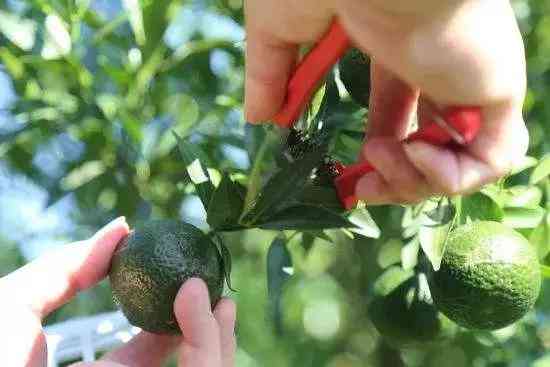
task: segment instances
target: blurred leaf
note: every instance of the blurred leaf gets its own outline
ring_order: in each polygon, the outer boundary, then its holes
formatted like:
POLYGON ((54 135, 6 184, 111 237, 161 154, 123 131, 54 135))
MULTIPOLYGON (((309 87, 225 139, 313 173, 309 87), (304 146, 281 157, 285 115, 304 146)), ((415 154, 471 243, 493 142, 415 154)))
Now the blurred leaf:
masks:
POLYGON ((383 243, 377 254, 377 262, 380 267, 384 269, 388 267, 401 261, 401 256, 403 245, 402 241, 398 239, 393 238, 383 243))
POLYGON ((307 253, 309 252, 312 247, 314 242, 316 238, 314 235, 308 232, 303 232, 302 235, 300 243, 301 247, 302 246, 306 252, 307 253))
POLYGON ((283 332, 282 319, 281 298, 284 285, 291 275, 293 267, 291 256, 286 246, 286 238, 282 235, 278 235, 271 244, 267 256, 267 288, 270 301, 271 309, 276 330, 280 334, 283 332))
POLYGON ((29 51, 34 47, 37 28, 37 25, 35 21, 28 19, 23 19, 13 14, 0 10, 0 32, 11 42, 24 51, 29 51))
MULTIPOLYGON (((544 279, 545 278, 550 278, 550 266, 540 265, 541 273, 544 279)), ((550 360, 549 361, 550 363, 550 360)), ((550 367, 550 364, 549 365, 550 367)))
POLYGON ((543 209, 539 207, 535 208, 505 208, 504 211, 503 223, 511 227, 516 229, 525 228, 534 228, 538 226, 542 219, 545 213, 543 209))
POLYGON ((503 192, 503 196, 504 206, 509 207, 523 207, 532 208, 536 207, 540 204, 542 197, 542 191, 539 187, 535 186, 516 186, 507 189, 503 192))
POLYGON ((212 195, 207 210, 207 222, 214 230, 223 230, 227 228, 231 229, 238 225, 238 221, 242 212, 244 201, 244 197, 241 196, 241 192, 237 185, 231 179, 228 174, 223 174, 222 178, 218 186, 212 195))
POLYGON ((550 252, 550 215, 546 214, 543 219, 540 223, 533 231, 530 235, 529 239, 530 243, 536 246, 538 254, 539 259, 544 259, 550 252))
POLYGON ((142 12, 141 7, 138 0, 122 0, 122 4, 125 10, 128 14, 128 18, 136 40, 136 43, 141 46, 145 44, 145 32, 143 22, 142 12))
POLYGON ((528 156, 524 156, 526 157, 523 157, 522 161, 515 165, 511 172, 510 173, 512 176, 524 171, 524 170, 528 169, 537 165, 538 161, 535 157, 528 156))
POLYGON ((501 221, 504 215, 502 210, 494 200, 482 193, 479 192, 471 195, 462 197, 461 204, 461 214, 463 221, 468 218, 474 221, 476 220, 501 221))
POLYGON ((185 163, 187 176, 194 185, 198 195, 205 209, 209 206, 214 188, 211 182, 206 168, 201 164, 198 151, 195 146, 182 139, 177 133, 173 132, 174 136, 178 143, 178 146, 184 165, 185 163))
POLYGON ((324 153, 320 151, 316 151, 304 155, 303 158, 292 163, 275 174, 264 186, 251 207, 247 209, 243 216, 243 222, 249 225, 254 223, 260 219, 267 212, 273 212, 276 207, 280 207, 291 200, 302 191, 313 170, 320 161, 324 153))
POLYGON ((25 71, 24 65, 19 58, 14 55, 7 47, 0 47, 0 60, 6 68, 9 73, 14 79, 18 79, 22 77, 25 71))
POLYGON ((547 155, 541 159, 536 167, 531 174, 530 179, 530 183, 532 184, 536 184, 546 178, 550 175, 550 155, 547 155))
POLYGON ((381 231, 366 208, 358 207, 351 212, 348 217, 349 222, 356 226, 355 228, 349 228, 349 230, 353 232, 361 235, 366 237, 375 238, 380 238, 381 231))
POLYGON ((446 224, 450 222, 455 217, 456 213, 455 206, 448 204, 442 204, 442 201, 440 201, 435 209, 433 209, 425 213, 430 219, 439 224, 446 224))
POLYGON ((303 230, 326 229, 349 227, 350 223, 345 218, 322 207, 303 205, 288 208, 274 214, 261 221, 258 226, 263 229, 290 230, 303 230))
POLYGON ((418 262, 418 256, 420 248, 420 243, 418 237, 414 237, 414 238, 404 245, 401 250, 401 263, 404 270, 411 270, 415 268, 418 262))
POLYGON ((56 59, 67 55, 71 52, 72 46, 72 41, 68 29, 68 25, 56 14, 50 14, 46 16, 45 27, 44 44, 40 55, 45 59, 48 60, 56 59))
POLYGON ((449 234, 454 224, 454 220, 443 225, 435 226, 421 226, 418 233, 418 238, 423 251, 426 255, 431 263, 435 271, 439 270, 442 258, 444 254, 449 234))

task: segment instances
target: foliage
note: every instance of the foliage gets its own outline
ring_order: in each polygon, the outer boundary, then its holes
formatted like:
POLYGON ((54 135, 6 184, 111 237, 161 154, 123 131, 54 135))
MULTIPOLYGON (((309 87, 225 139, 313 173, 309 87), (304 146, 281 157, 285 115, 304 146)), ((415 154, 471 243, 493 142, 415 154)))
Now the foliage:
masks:
MULTIPOLYGON (((273 128, 246 126, 242 118, 243 57, 242 2, 237 0, 111 2, 107 1, 0 1, 0 61, 16 95, 0 125, 0 156, 10 175, 20 175, 48 195, 44 210, 54 210, 67 200, 74 204, 63 214, 72 224, 62 230, 62 240, 81 238, 116 216, 125 215, 134 224, 150 218, 180 218, 198 223, 203 229, 218 228, 232 255, 232 279, 239 310, 237 366, 440 366, 442 353, 448 366, 483 366, 545 364, 544 353, 549 344, 548 310, 550 299, 546 283, 534 312, 509 328, 490 333, 462 330, 442 345, 397 349, 382 339, 369 318, 366 305, 374 298, 372 285, 385 269, 396 265, 411 271, 428 265, 438 268, 445 249, 447 234, 453 226, 475 220, 497 220, 518 230, 536 247, 542 264, 550 266, 549 146, 550 52, 550 3, 534 0, 513 2, 528 50, 529 91, 524 110, 531 136, 530 158, 510 176, 471 195, 447 199, 436 198, 415 206, 389 206, 362 208, 352 213, 341 213, 330 189, 306 185, 317 160, 326 153, 345 163, 353 161, 362 137, 364 109, 353 102, 332 73, 298 126, 310 136, 322 124, 324 150, 288 162, 284 146, 286 138, 273 128)), ((114 308, 106 282, 82 295, 49 318, 48 323, 114 308)), ((13 234, 6 225, 10 208, 0 212, 0 235, 10 239, 13 234)), ((15 259, 6 245, 0 241, 0 255, 15 259)), ((16 239, 24 254, 30 238, 16 239)))

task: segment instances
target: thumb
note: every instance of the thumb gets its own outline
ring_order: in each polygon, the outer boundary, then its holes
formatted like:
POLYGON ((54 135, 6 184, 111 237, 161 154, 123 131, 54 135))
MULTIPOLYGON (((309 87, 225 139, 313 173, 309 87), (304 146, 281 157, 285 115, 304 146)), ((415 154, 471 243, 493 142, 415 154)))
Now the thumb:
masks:
POLYGON ((221 359, 220 330, 217 322, 213 315, 207 287, 205 283, 200 279, 192 278, 185 282, 178 293, 174 305, 174 311, 179 325, 183 334, 183 341, 180 352, 179 363, 180 366, 208 367, 218 367, 222 366, 221 359))

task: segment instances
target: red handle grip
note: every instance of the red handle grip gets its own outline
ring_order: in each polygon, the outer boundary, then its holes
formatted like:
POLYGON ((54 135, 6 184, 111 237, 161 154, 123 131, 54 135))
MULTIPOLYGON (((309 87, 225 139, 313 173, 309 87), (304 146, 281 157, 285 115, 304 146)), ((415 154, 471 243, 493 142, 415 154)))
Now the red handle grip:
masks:
MULTIPOLYGON (((470 143, 476 136, 481 126, 481 112, 479 108, 475 107, 454 107, 444 111, 442 116, 446 123, 462 136, 465 144, 470 143)), ((358 199, 355 194, 356 185, 359 179, 366 174, 375 170, 373 166, 367 162, 363 162, 345 167, 343 173, 335 179, 335 184, 338 195, 342 204, 346 209, 350 209, 356 206, 358 199)), ((409 141, 423 141, 434 145, 443 146, 455 143, 450 134, 441 126, 435 122, 431 122, 418 131, 410 135, 406 140, 409 141)))
POLYGON ((311 98, 317 87, 319 82, 328 72, 338 60, 350 47, 350 41, 345 31, 337 21, 334 21, 327 33, 304 58, 297 67, 291 79, 288 83, 286 99, 282 108, 273 119, 276 124, 282 127, 287 128, 291 127, 296 121, 302 112, 306 104, 311 98))

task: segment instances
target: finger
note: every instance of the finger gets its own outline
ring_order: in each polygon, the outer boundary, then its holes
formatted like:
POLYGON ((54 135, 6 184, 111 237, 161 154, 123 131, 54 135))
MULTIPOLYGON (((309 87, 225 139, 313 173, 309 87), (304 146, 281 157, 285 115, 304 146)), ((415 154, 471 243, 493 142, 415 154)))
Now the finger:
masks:
POLYGON ((58 250, 48 254, 30 263, 4 278, 0 279, 0 292, 11 295, 12 301, 29 306, 36 313, 38 317, 42 318, 71 299, 77 292, 91 287, 104 277, 109 269, 111 257, 117 244, 130 231, 125 218, 121 217, 108 224, 88 240, 68 245, 58 250))
POLYGON ((254 122, 269 120, 278 112, 286 96, 286 88, 297 61, 299 45, 316 41, 322 36, 329 26, 333 12, 333 0, 305 0, 298 2, 290 0, 271 1, 253 0, 246 0, 245 8, 247 40, 246 55, 245 108, 245 117, 247 121, 254 122))
POLYGON ((268 120, 278 112, 286 96, 286 87, 297 58, 297 45, 280 40, 260 30, 247 28, 247 33, 245 87, 245 119, 250 122, 259 122, 268 120))
POLYGON ((165 360, 175 349, 181 340, 181 336, 159 335, 146 332, 141 332, 124 345, 102 357, 103 361, 113 362, 134 367, 151 367, 162 366, 165 360))
POLYGON ((425 179, 411 163, 403 150, 402 143, 390 137, 377 137, 369 139, 363 148, 362 152, 363 158, 370 162, 386 183, 386 187, 395 195, 400 202, 416 202, 428 196, 431 192, 425 179))
POLYGON ((451 195, 473 191, 483 185, 497 179, 507 173, 519 159, 523 158, 527 150, 529 137, 520 110, 511 106, 497 106, 484 109, 482 114, 483 124, 478 136, 467 148, 461 151, 455 151, 418 142, 410 143, 405 146, 405 151, 410 161, 422 174, 433 188, 446 194, 451 195))
POLYGON ((206 284, 200 279, 193 278, 186 281, 178 293, 174 305, 174 309, 177 320, 183 334, 183 340, 179 358, 180 366, 213 367, 217 367, 221 365, 221 357, 220 332, 218 324, 211 311, 211 305, 206 284))
POLYGON ((409 129, 410 123, 415 111, 418 97, 418 91, 412 88, 381 65, 377 63, 373 63, 371 70, 371 77, 372 83, 370 104, 368 122, 368 133, 369 137, 380 136, 390 136, 400 140, 406 137, 409 129))
POLYGON ((396 194, 391 189, 387 183, 380 174, 376 172, 372 172, 363 176, 358 182, 356 188, 356 194, 359 199, 365 201, 369 205, 380 205, 397 202, 399 200, 396 194))
POLYGON ((214 310, 214 316, 218 323, 220 331, 222 366, 230 367, 234 366, 234 356, 236 347, 235 332, 234 334, 236 318, 236 306, 234 302, 227 298, 222 298, 217 304, 214 310))
POLYGON ((95 362, 81 362, 74 364, 72 364, 68 367, 130 367, 130 365, 125 365, 117 363, 106 361, 99 361, 95 362))

